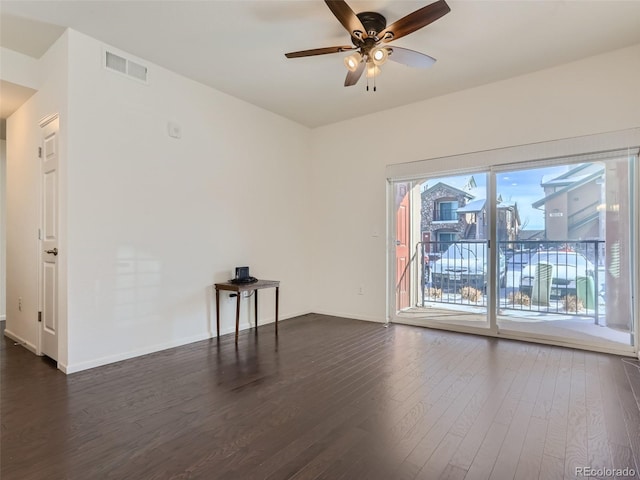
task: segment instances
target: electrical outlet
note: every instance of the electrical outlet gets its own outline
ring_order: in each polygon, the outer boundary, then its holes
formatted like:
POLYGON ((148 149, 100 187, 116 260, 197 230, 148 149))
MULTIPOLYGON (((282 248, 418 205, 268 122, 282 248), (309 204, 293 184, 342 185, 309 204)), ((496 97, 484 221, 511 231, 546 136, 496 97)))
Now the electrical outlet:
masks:
POLYGON ((22 311, 22 297, 18 297, 18 310, 21 311, 22 311))
POLYGON ((358 295, 364 295, 364 285, 360 285, 358 289, 358 295))

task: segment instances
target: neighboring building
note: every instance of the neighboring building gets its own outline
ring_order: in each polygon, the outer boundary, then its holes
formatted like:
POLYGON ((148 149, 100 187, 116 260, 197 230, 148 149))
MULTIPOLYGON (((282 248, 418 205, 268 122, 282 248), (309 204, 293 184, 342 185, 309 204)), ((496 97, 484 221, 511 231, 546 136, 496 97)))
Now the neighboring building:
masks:
POLYGON ((478 199, 470 202, 463 207, 458 209, 458 213, 464 216, 467 226, 462 238, 473 240, 487 238, 487 222, 486 199, 478 199))
MULTIPOLYGON (((424 190, 421 195, 422 208, 421 219, 421 229, 423 242, 432 248, 426 248, 428 252, 444 251, 452 242, 462 240, 485 240, 488 236, 488 221, 486 199, 480 199, 474 200, 475 197, 467 192, 440 182, 431 187, 424 190)), ((512 242, 517 240, 520 223, 517 205, 499 201, 497 205, 498 212, 497 227, 498 242, 512 242)))
POLYGON ((498 222, 497 229, 498 242, 507 242, 509 247, 513 247, 512 243, 517 240, 521 223, 517 203, 514 203, 499 201, 497 205, 498 222))
MULTIPOLYGON (((467 229, 465 233, 464 239, 475 239, 479 240, 488 238, 487 212, 486 199, 480 199, 469 202, 465 207, 458 209, 458 213, 466 215, 467 229)), ((504 202, 499 199, 497 206, 497 236, 498 242, 503 242, 508 243, 515 242, 518 238, 520 224, 520 220, 517 203, 504 202)))
POLYGON ((603 202, 604 166, 596 163, 576 165, 565 173, 551 177, 543 177, 541 184, 545 193, 545 197, 535 202, 531 206, 545 212, 545 228, 547 240, 592 240, 604 238, 603 232, 604 224, 604 211, 599 207, 603 202))
POLYGON ((425 244, 432 246, 426 250, 432 252, 444 251, 451 243, 464 238, 469 226, 465 215, 459 215, 458 210, 466 205, 474 196, 464 191, 441 182, 439 182, 433 186, 424 190, 421 194, 421 225, 422 239, 425 244))

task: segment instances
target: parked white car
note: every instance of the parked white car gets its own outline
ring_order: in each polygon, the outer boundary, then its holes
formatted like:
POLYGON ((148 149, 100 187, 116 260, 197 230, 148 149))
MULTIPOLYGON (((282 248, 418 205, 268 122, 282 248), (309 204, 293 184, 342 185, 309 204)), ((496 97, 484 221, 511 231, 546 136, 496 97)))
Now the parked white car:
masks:
MULTIPOLYGON (((488 265, 489 255, 486 242, 458 242, 450 245, 440 258, 431 265, 431 280, 434 287, 439 288, 455 288, 468 285, 480 289, 486 288, 488 276, 488 265)), ((499 282, 501 287, 505 285, 506 275, 506 264, 504 255, 500 251, 499 256, 499 282)))
POLYGON ((551 298, 558 299, 570 295, 576 295, 577 289, 577 284, 576 279, 579 277, 594 277, 595 268, 592 263, 583 255, 579 253, 570 251, 554 251, 541 252, 534 254, 531 258, 528 265, 524 267, 522 271, 519 290, 523 293, 531 296, 535 279, 537 266, 541 263, 553 265, 551 292, 550 291, 551 298))

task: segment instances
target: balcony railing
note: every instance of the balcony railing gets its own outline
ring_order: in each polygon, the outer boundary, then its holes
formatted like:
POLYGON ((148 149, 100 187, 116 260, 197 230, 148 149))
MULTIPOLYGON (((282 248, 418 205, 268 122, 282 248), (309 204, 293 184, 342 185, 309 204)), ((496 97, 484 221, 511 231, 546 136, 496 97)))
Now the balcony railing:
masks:
MULTIPOLYGON (((499 249, 497 270, 499 278, 498 308, 502 311, 516 311, 522 313, 545 313, 594 318, 596 325, 604 313, 604 288, 604 240, 584 241, 534 241, 498 242, 499 249)), ((440 242, 418 242, 415 258, 421 264, 418 297, 419 305, 432 304, 444 304, 486 306, 489 269, 488 249, 485 241, 469 242, 452 242, 444 252, 440 251, 440 242)))

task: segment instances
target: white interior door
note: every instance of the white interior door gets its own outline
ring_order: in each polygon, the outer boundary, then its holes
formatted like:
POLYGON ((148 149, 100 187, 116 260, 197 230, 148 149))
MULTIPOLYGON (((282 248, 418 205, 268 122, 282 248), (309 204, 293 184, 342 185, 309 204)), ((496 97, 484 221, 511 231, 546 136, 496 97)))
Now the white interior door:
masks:
POLYGON ((42 224, 40 262, 41 266, 40 279, 41 304, 40 329, 40 353, 41 353, 57 361, 58 353, 58 303, 57 299, 58 279, 58 242, 59 238, 58 223, 58 121, 57 116, 42 126, 43 139, 42 148, 42 224))

